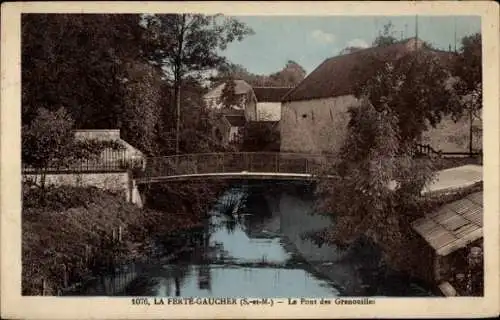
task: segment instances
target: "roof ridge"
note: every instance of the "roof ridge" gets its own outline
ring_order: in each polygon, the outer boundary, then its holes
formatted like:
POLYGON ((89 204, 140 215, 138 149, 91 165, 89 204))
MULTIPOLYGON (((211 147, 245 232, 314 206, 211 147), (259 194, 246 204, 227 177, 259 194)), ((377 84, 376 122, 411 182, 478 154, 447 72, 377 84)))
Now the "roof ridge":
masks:
POLYGON ((301 81, 294 87, 285 94, 281 99, 281 101, 286 101, 286 98, 289 96, 299 88, 304 82, 307 79, 324 65, 325 63, 335 57, 329 57, 331 58, 327 58, 320 64, 309 74, 301 81))

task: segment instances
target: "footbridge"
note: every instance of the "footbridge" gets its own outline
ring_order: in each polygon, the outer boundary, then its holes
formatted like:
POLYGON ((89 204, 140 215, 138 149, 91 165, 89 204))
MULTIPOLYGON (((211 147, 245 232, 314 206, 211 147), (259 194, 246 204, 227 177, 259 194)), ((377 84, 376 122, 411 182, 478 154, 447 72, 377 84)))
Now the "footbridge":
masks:
POLYGON ((328 156, 316 154, 282 153, 278 152, 233 152, 229 153, 214 153, 188 154, 160 157, 146 158, 146 165, 143 177, 136 180, 136 184, 146 184, 173 181, 208 179, 234 179, 239 180, 243 179, 266 180, 308 180, 315 179, 328 163, 334 160, 332 156, 328 156))

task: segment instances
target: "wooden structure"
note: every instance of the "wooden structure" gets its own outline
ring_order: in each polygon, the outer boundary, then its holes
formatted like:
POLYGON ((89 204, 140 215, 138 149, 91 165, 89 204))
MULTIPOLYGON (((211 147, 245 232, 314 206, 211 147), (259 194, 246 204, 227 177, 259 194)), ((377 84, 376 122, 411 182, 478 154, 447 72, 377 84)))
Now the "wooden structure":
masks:
POLYGON ((483 230, 483 192, 479 191, 471 194, 459 200, 446 204, 436 211, 411 223, 413 228, 427 243, 433 251, 433 279, 427 279, 436 282, 441 289, 447 292, 455 292, 450 287, 455 280, 454 277, 458 274, 463 274, 467 261, 467 247, 473 245, 482 246, 483 230))

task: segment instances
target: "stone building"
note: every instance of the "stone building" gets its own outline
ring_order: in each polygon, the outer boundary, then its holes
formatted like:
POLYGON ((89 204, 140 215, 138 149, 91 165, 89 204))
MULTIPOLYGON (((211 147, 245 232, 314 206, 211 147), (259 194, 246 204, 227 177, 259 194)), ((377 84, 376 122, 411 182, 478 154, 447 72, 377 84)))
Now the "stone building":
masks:
MULTIPOLYGON (((381 57, 386 61, 395 61, 415 50, 430 50, 423 47, 423 41, 413 38, 385 47, 377 47, 361 50, 327 59, 292 90, 285 95, 282 100, 281 123, 281 152, 321 153, 335 153, 339 150, 344 140, 349 119, 347 111, 350 106, 359 106, 360 102, 354 95, 355 90, 361 82, 370 78, 377 71, 369 65, 371 55, 381 57), (358 71, 363 67, 364 73, 358 71)), ((456 123, 447 117, 435 129, 431 129, 423 135, 422 143, 430 144, 435 150, 440 150, 444 152, 468 152, 469 140, 469 117, 464 117, 456 123)), ((437 51, 432 51, 440 61, 447 65, 452 61, 454 54, 449 52, 437 51)), ((475 140, 477 149, 481 146, 481 137, 476 134, 475 140)), ((475 120, 476 126, 480 124, 480 120, 475 120)))

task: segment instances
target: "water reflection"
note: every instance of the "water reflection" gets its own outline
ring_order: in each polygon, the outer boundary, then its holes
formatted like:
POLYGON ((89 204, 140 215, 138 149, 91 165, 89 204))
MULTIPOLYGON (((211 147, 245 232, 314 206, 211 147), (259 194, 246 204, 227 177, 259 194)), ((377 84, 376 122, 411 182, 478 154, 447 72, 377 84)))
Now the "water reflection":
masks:
POLYGON ((200 296, 247 297, 251 296, 266 297, 287 297, 292 296, 329 297, 338 295, 339 291, 327 280, 321 279, 306 270, 304 263, 297 263, 290 252, 286 250, 279 233, 279 227, 260 193, 236 189, 224 194, 207 219, 203 240, 187 255, 170 264, 151 265, 128 286, 124 293, 130 295, 181 296, 200 296))
MULTIPOLYGON (((174 235, 174 239, 162 239, 161 243, 170 251, 174 247, 190 243, 189 248, 168 261, 152 261, 136 267, 133 275, 127 277, 116 286, 116 276, 109 276, 107 287, 87 292, 96 295, 164 296, 205 297, 213 296, 222 297, 329 297, 341 295, 386 295, 389 291, 378 273, 371 276, 371 286, 366 284, 366 274, 372 274, 376 266, 361 267, 368 261, 377 261, 377 257, 358 251, 354 252, 357 259, 337 259, 339 254, 334 247, 324 246, 320 248, 311 241, 303 240, 298 236, 305 230, 314 230, 315 222, 306 213, 308 209, 300 203, 291 202, 286 206, 281 206, 288 201, 286 197, 279 197, 279 210, 272 206, 262 187, 233 189, 224 194, 207 217, 204 227, 190 232, 186 235, 174 235), (281 214, 280 210, 286 210, 285 214, 281 214)), ((396 291, 397 295, 411 287, 410 281, 405 281, 396 291)), ((324 226, 325 221, 317 219, 316 225, 324 226)))

